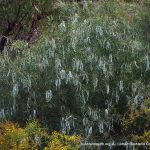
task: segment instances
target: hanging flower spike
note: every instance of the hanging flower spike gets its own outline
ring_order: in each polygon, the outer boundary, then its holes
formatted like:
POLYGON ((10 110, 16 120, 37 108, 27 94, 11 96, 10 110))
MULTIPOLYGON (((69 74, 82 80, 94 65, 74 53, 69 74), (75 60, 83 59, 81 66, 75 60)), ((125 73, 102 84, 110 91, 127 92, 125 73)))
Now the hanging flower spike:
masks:
POLYGON ((53 96, 52 92, 53 91, 49 90, 47 91, 46 92, 46 102, 50 102, 53 96))
POLYGON ((62 32, 66 32, 66 26, 64 21, 62 21, 60 25, 59 26, 59 27, 62 32))
POLYGON ((17 83, 13 85, 13 93, 12 91, 13 97, 16 97, 18 93, 18 83, 17 83))

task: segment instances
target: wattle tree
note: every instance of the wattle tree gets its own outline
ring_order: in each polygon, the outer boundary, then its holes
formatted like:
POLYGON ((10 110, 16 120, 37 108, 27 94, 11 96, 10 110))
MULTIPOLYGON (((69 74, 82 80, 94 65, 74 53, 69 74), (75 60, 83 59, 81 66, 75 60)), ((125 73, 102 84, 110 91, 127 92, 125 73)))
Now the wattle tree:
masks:
MULTIPOLYGON (((150 83, 149 77, 150 75, 150 51, 149 42, 145 37, 144 27, 141 24, 140 7, 137 3, 137 10, 133 10, 134 6, 128 3, 108 2, 103 2, 84 2, 81 4, 73 3, 61 3, 60 12, 58 21, 53 22, 53 16, 48 16, 45 27, 35 44, 31 44, 26 40, 15 40, 12 44, 0 57, 0 76, 0 91, 1 95, 0 100, 0 117, 2 120, 6 118, 18 122, 23 126, 27 120, 38 119, 42 125, 48 126, 49 130, 59 130, 68 134, 77 133, 83 133, 85 140, 109 141, 112 140, 125 141, 126 139, 122 133, 122 119, 129 110, 128 104, 132 102, 138 107, 142 106, 145 98, 150 98, 143 91, 143 89, 149 89, 150 83)), ((148 8, 146 8, 145 14, 148 8)))

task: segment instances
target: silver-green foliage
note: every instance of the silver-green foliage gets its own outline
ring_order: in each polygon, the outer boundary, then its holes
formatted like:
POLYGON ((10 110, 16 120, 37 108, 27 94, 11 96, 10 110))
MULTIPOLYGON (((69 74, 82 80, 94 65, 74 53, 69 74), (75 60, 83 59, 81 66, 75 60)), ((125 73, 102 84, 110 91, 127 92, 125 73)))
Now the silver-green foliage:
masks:
MULTIPOLYGON (((54 107, 59 107, 61 114, 61 130, 64 132, 69 132, 71 128, 81 128, 79 125, 82 121, 82 128, 88 137, 92 134, 93 122, 97 122, 97 128, 100 133, 104 133, 113 127, 112 121, 117 119, 122 115, 118 109, 118 104, 122 109, 122 105, 129 103, 127 102, 135 99, 136 103, 142 102, 142 96, 140 92, 140 87, 135 86, 137 82, 148 87, 149 83, 146 79, 149 75, 150 71, 149 46, 143 43, 140 37, 140 31, 138 33, 135 27, 125 19, 111 18, 98 15, 87 18, 86 16, 84 17, 77 13, 73 12, 68 20, 61 20, 59 24, 55 27, 55 31, 51 31, 41 36, 40 40, 30 48, 25 48, 24 45, 22 49, 16 46, 16 49, 12 48, 12 52, 18 49, 19 53, 15 53, 15 58, 11 60, 6 51, 6 53, 0 58, 0 76, 0 91, 1 95, 0 99, 1 107, 1 116, 11 117, 17 110, 19 106, 18 103, 23 103, 26 110, 30 112, 30 117, 36 117, 36 113, 42 115, 42 112, 48 111, 54 107), (68 104, 72 103, 69 107, 68 104), (78 114, 75 110, 79 111, 78 114)), ((90 13, 90 10, 84 6, 87 12, 90 13)))

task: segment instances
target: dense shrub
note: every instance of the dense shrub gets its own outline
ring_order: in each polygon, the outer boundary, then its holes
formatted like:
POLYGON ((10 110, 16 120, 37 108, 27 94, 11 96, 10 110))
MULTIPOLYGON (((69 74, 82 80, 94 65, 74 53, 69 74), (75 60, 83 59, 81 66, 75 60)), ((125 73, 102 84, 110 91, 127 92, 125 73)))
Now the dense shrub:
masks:
POLYGON ((33 121, 33 122, 28 123, 26 127, 25 128, 21 128, 17 125, 10 122, 1 123, 0 128, 0 149, 3 150, 22 150, 31 149, 35 150, 41 148, 39 149, 50 150, 75 150, 79 149, 80 145, 80 136, 75 135, 69 136, 59 133, 55 131, 50 135, 44 130, 41 128, 39 126, 37 121, 33 121))
POLYGON ((7 122, 4 124, 1 123, 0 128, 1 133, 0 136, 0 149, 5 150, 3 149, 7 150, 12 149, 12 150, 19 149, 27 149, 28 147, 28 143, 29 145, 27 135, 23 129, 18 127, 18 126, 12 123, 8 122, 7 122))
POLYGON ((51 136, 50 137, 51 140, 49 144, 48 143, 48 147, 43 150, 47 150, 51 149, 49 150, 55 150, 53 149, 58 150, 78 150, 80 147, 80 138, 82 137, 78 136, 68 136, 64 134, 61 134, 57 132, 53 132, 51 136))
POLYGON ((131 104, 130 105, 129 113, 124 117, 123 122, 124 128, 123 128, 128 137, 135 142, 150 142, 149 139, 150 138, 149 135, 150 129, 149 131, 150 119, 150 105, 149 100, 146 100, 142 106, 136 107, 135 103, 131 104))

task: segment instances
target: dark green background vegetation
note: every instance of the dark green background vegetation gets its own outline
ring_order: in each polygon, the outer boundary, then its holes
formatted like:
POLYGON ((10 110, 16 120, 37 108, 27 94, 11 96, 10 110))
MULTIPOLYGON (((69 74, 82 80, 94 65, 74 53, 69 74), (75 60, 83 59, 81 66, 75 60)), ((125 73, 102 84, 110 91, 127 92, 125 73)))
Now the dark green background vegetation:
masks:
POLYGON ((83 135, 83 139, 91 142, 118 141, 123 142, 127 141, 146 142, 150 142, 150 105, 149 101, 150 97, 150 0, 132 1, 114 0, 108 1, 104 0, 90 1, 76 1, 30 0, 13 1, 5 0, 0 2, 0 69, 0 117, 1 121, 8 120, 19 123, 21 126, 25 126, 26 122, 33 119, 37 119, 43 127, 47 127, 50 131, 56 130, 70 134, 76 133, 83 135))

